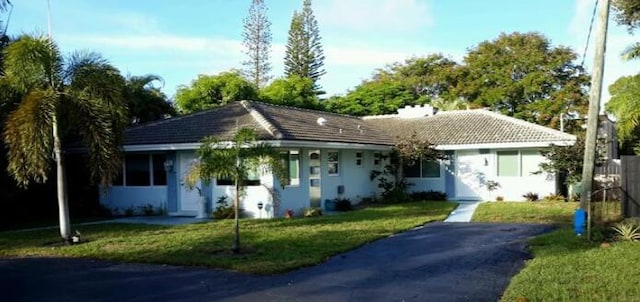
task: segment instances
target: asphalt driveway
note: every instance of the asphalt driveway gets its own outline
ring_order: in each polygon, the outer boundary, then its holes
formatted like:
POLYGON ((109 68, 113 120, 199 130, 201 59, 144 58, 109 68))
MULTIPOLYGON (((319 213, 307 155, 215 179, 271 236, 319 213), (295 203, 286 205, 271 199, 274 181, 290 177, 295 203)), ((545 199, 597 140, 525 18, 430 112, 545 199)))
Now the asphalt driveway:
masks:
POLYGON ((455 223, 432 223, 424 227, 374 242, 355 250, 332 258, 324 264, 276 276, 255 276, 239 273, 209 269, 139 264, 123 264, 82 259, 36 258, 0 259, 0 291, 4 301, 265 301, 497 301, 507 285, 511 277, 519 271, 530 256, 526 251, 526 238, 551 230, 550 226, 536 225, 455 223))

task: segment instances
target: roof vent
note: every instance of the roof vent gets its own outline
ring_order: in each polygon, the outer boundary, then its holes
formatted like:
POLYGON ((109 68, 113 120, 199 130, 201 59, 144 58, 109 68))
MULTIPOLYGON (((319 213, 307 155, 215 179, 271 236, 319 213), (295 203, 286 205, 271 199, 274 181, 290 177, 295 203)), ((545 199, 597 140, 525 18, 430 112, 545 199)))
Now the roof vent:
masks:
POLYGON ((408 105, 403 108, 398 108, 398 116, 401 118, 416 118, 428 116, 433 116, 435 113, 434 107, 427 104, 423 105, 418 105, 412 106, 408 105))
POLYGON ((327 121, 325 118, 321 117, 319 117, 316 122, 317 122, 317 124, 321 126, 325 126, 327 121))

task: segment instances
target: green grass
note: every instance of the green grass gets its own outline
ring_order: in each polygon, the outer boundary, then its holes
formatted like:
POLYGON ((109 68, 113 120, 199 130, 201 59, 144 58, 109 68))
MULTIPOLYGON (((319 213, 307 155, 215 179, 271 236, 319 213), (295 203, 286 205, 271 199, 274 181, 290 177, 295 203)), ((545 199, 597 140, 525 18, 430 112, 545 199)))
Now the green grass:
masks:
POLYGON ((481 203, 476 210, 472 219, 475 222, 490 222, 513 223, 539 223, 562 224, 567 224, 572 222, 575 209, 580 205, 574 202, 540 202, 493 202, 481 203))
POLYGON ((338 215, 309 218, 258 220, 241 219, 241 245, 252 247, 256 252, 232 256, 228 251, 232 241, 233 220, 226 220, 180 226, 164 226, 121 224, 106 224, 77 226, 87 243, 70 246, 58 246, 58 229, 0 233, 0 256, 48 256, 81 257, 129 262, 142 262, 212 267, 260 274, 269 274, 283 272, 319 263, 334 255, 360 246, 368 242, 430 222, 444 219, 457 204, 442 202, 419 202, 367 208, 338 215))
POLYGON ((565 227, 551 233, 540 236, 531 240, 530 244, 535 258, 530 260, 522 271, 512 279, 502 298, 503 301, 640 301, 640 287, 637 283, 640 279, 640 269, 638 269, 638 255, 640 255, 640 242, 617 242, 608 247, 600 247, 599 243, 589 243, 583 238, 576 236, 569 227, 565 227))
MULTIPOLYGON (((640 243, 615 242, 605 247, 600 247, 601 235, 609 229, 603 226, 594 226, 593 242, 589 242, 583 237, 576 236, 571 228, 574 210, 578 207, 578 203, 552 202, 504 202, 500 203, 484 203, 479 206, 473 218, 477 222, 525 223, 551 223, 559 226, 558 230, 534 238, 529 242, 534 258, 527 262, 523 270, 513 278, 503 296, 501 301, 640 301, 640 289, 638 282, 640 275, 637 258, 640 253, 640 243)), ((592 203, 594 222, 601 223, 619 219, 620 208, 619 203, 609 202, 604 205, 600 203, 592 203)))

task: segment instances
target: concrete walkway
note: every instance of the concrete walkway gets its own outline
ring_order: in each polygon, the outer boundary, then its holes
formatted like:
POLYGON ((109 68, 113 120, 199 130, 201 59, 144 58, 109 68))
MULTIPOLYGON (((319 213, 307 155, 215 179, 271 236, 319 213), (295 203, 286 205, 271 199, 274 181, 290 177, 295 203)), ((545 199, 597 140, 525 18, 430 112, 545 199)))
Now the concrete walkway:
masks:
POLYGON ((474 202, 461 201, 456 209, 455 208, 450 214, 443 222, 470 222, 476 209, 481 202, 478 201, 474 202))

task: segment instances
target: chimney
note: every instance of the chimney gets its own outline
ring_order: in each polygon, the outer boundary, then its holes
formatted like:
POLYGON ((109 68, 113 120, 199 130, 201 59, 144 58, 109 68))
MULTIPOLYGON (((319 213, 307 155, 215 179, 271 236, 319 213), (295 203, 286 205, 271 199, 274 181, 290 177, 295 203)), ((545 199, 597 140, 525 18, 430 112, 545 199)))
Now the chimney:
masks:
POLYGON ((434 107, 427 104, 421 105, 416 105, 412 106, 408 105, 403 108, 398 108, 398 116, 401 118, 416 118, 428 116, 433 116, 435 113, 434 107))

